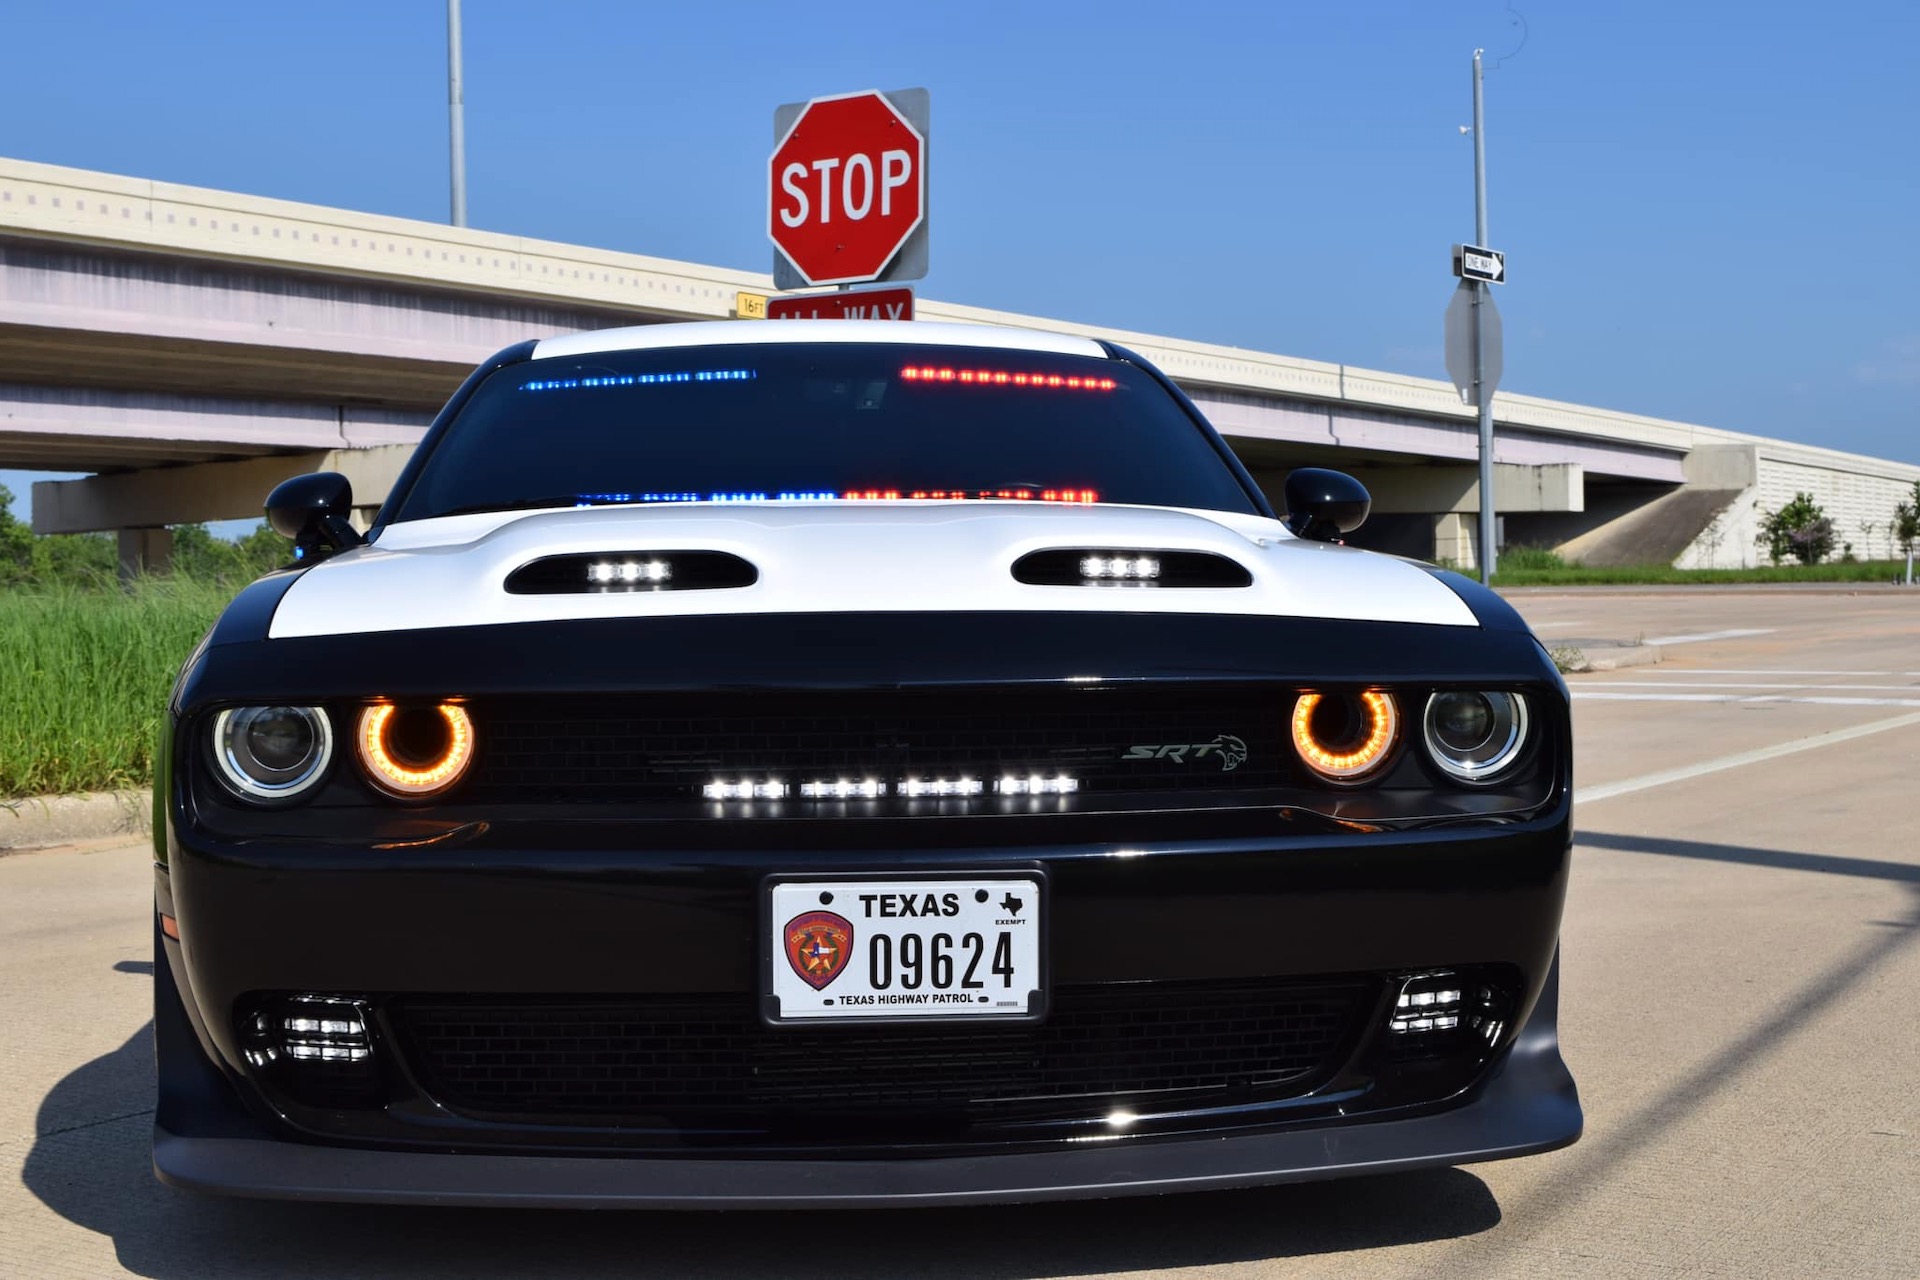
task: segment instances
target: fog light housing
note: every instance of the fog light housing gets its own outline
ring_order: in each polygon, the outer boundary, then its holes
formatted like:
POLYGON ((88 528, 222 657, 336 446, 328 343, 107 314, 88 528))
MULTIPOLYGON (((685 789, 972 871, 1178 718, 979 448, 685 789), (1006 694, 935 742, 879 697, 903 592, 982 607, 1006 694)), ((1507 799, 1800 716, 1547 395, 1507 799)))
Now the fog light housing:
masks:
POLYGON ((377 1106, 384 1102, 385 1088, 366 1000, 349 996, 303 994, 261 1001, 240 1023, 241 1050, 245 1060, 271 1092, 303 1105, 321 1107, 377 1106))

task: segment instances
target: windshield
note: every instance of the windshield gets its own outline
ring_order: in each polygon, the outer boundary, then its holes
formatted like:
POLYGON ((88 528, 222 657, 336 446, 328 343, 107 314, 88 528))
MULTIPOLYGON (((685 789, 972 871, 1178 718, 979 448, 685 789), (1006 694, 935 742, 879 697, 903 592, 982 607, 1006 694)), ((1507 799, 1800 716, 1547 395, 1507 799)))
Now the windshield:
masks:
POLYGON ((395 518, 416 520, 468 511, 600 503, 911 498, 1108 502, 1255 512, 1253 501, 1206 435, 1151 374, 1121 361, 1023 351, 922 346, 785 343, 624 351, 522 362, 499 369, 479 387, 432 451, 395 518))

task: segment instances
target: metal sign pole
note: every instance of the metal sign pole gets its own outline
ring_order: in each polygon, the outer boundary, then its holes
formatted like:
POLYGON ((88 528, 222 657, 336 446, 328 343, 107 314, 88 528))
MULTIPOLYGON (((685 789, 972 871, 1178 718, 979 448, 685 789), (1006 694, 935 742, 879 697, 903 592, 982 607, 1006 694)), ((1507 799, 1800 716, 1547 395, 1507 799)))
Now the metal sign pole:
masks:
POLYGON ((451 224, 457 227, 465 227, 467 222, 463 103, 461 13, 460 0, 448 0, 447 15, 449 59, 450 150, 451 156, 451 224))
MULTIPOLYGON (((1486 306, 1490 284, 1477 280, 1473 283, 1474 349, 1474 388, 1478 417, 1479 447, 1479 543, 1477 555, 1482 583, 1490 583, 1496 567, 1492 398, 1486 386, 1486 306)), ((1489 245, 1486 205, 1482 49, 1473 54, 1473 116, 1472 129, 1474 148, 1476 245, 1489 245)))

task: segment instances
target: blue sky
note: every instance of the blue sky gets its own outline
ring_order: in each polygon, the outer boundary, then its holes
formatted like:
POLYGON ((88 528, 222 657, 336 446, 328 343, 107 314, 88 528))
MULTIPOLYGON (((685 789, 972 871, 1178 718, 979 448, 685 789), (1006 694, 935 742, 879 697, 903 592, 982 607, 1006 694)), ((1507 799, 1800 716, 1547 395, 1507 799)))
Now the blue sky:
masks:
MULTIPOLYGON (((765 271, 765 168, 776 104, 857 88, 927 86, 933 110, 931 297, 1442 378, 1441 317, 1450 292, 1447 246, 1471 237, 1470 52, 1486 47, 1490 240, 1507 252, 1505 389, 1920 461, 1920 149, 1920 5, 1872 0, 1843 6, 1731 3, 1183 3, 665 3, 467 0, 465 11, 470 222, 487 229, 765 271)), ((444 6, 436 0, 58 4, 28 0, 10 7, 0 104, 0 154, 404 216, 442 220, 447 212, 444 6)))

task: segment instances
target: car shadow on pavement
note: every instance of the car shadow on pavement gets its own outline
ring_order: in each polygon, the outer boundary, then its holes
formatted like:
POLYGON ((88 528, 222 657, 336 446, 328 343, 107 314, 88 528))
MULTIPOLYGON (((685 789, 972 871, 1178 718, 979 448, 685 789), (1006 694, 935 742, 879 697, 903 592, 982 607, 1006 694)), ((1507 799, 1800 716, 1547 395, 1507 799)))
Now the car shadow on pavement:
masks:
MULTIPOLYGON (((1500 1223, 1501 1210, 1483 1181, 1467 1171, 1446 1169, 1262 1189, 1005 1207, 855 1211, 687 1213, 453 1209, 230 1200, 185 1193, 160 1185, 151 1174, 151 1024, 120 1047, 67 1075, 44 1099, 23 1182, 41 1202, 72 1223, 113 1239, 120 1265, 135 1275, 158 1277, 398 1275, 476 1278, 541 1274, 753 1277, 828 1269, 838 1277, 1086 1275, 1274 1259, 1449 1239, 1487 1231, 1500 1223)), ((53 1259, 28 1260, 23 1275, 58 1269, 53 1259)))

